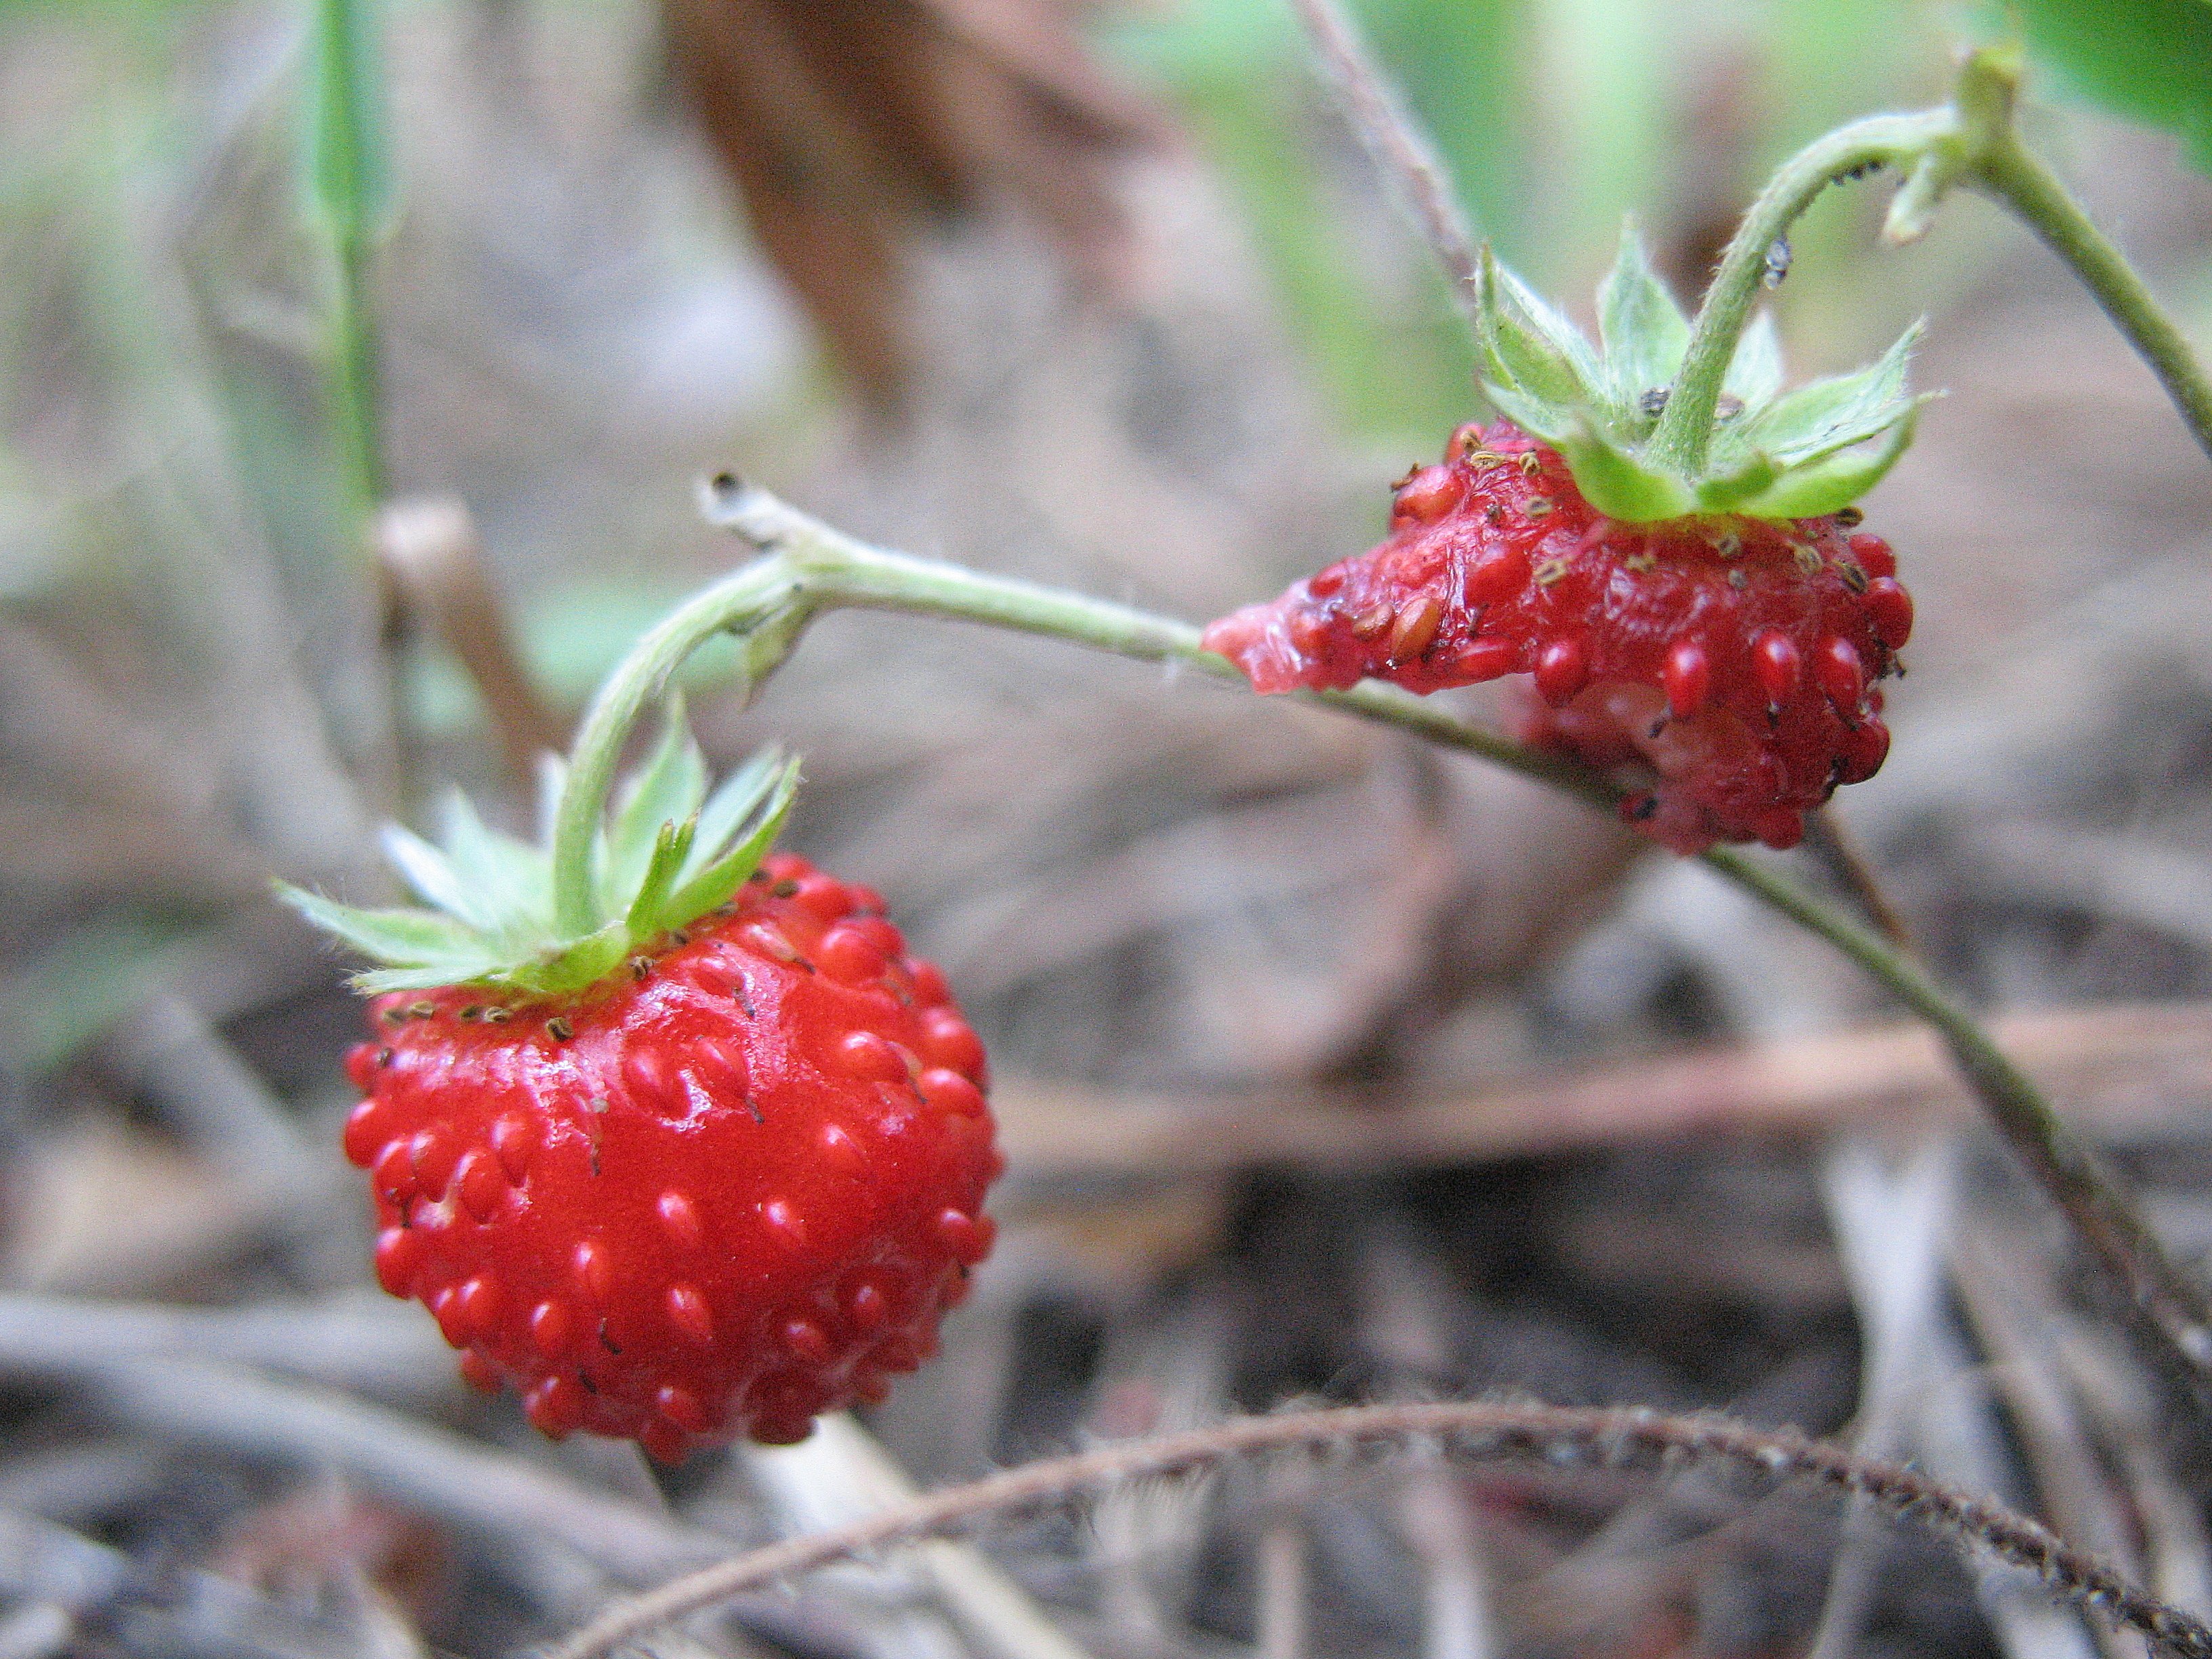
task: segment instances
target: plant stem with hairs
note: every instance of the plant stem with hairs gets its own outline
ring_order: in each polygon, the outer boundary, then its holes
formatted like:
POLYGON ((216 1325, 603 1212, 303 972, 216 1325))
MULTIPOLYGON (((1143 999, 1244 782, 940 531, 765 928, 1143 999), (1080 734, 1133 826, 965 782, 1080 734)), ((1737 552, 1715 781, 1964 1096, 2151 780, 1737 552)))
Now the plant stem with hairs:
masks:
POLYGON ((1716 1417, 1671 1417, 1638 1409, 1577 1408, 1480 1401, 1340 1407, 1234 1419, 1214 1426, 1030 1464, 964 1486, 933 1492, 843 1528, 768 1546, 671 1583, 613 1608, 553 1650, 550 1659, 599 1659, 648 1631, 738 1593, 882 1547, 939 1535, 992 1515, 1054 1504, 1130 1481, 1205 1472, 1235 1459, 1285 1454, 1397 1453, 1418 1445, 1462 1458, 1534 1457, 1632 1468, 1688 1464, 1770 1481, 1793 1480, 1868 1499, 1923 1526, 1960 1550, 1978 1553, 2036 1575, 2054 1597, 2100 1614, 2184 1659, 2212 1659, 2212 1631, 2192 1614, 2162 1603, 2104 1560, 2069 1547, 2039 1523, 1990 1502, 1948 1488, 1905 1466, 1863 1457, 1788 1431, 1768 1431, 1716 1417))
MULTIPOLYGON (((739 535, 765 554, 698 593, 647 634, 607 680, 584 720, 556 814, 552 852, 557 925, 569 930, 589 926, 592 846, 626 735, 694 648, 723 631, 740 636, 742 673, 756 687, 788 656, 813 617, 837 608, 896 611, 1041 635, 1144 661, 1170 662, 1242 684, 1231 664, 1202 648, 1198 628, 1114 603, 866 545, 727 476, 708 486, 705 506, 709 520, 739 535)), ((1834 945, 1936 1030, 2001 1133, 2072 1223, 2094 1261, 2148 1326, 2212 1419, 2212 1313, 2200 1288, 2173 1263, 2117 1181, 1969 1013, 1899 945, 1772 867, 1732 848, 1714 848, 1703 855, 1708 866, 1791 921, 1834 945)), ((1304 697, 1498 763, 1602 808, 1617 807, 1620 795, 1605 778, 1569 759, 1536 752, 1461 720, 1431 702, 1373 683, 1304 697)))
MULTIPOLYGON (((2057 179, 2020 143, 2013 118, 2021 70, 2014 54, 1984 49, 1963 60, 1948 103, 1924 112, 1866 117, 1820 137, 1787 161, 1759 194, 1725 251, 1692 326, 1688 347, 1650 441, 1655 456, 1694 475, 1706 458, 1723 382, 1765 277, 1768 252, 1828 185, 1892 166, 1905 174, 1884 232, 1892 243, 1922 234, 1944 193, 1961 184, 1995 197, 2065 261, 2160 379, 2199 445, 2212 456, 2212 379, 2124 255, 2100 234, 2057 179)), ((1726 848, 1704 854, 1711 866, 1844 951, 1936 1029, 2005 1139, 2069 1218, 2090 1252, 2155 1336, 2155 1349, 2190 1385, 2203 1417, 2212 1424, 2212 1299, 2169 1258, 2112 1170, 2062 1124, 2040 1094, 1899 943, 1859 926, 1769 868, 1726 848)), ((1411 200, 1440 188, 1422 138, 1387 93, 1388 79, 1365 58, 1336 0, 1297 0, 1297 9, 1346 94, 1340 106, 1392 182, 1411 200), (1417 169, 1397 160, 1406 155, 1423 158, 1417 169)), ((1459 248, 1416 215, 1447 275, 1458 270, 1459 248)))

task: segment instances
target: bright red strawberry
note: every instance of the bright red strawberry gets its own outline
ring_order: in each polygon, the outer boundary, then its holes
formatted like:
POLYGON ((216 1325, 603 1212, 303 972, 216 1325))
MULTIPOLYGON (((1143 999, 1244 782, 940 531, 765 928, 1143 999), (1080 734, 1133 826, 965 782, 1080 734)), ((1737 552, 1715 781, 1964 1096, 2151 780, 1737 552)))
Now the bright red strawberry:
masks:
POLYGON ((458 802, 443 853, 399 832, 386 842, 410 882, 447 912, 352 910, 302 893, 285 896, 313 921, 392 966, 367 975, 374 1038, 350 1052, 347 1073, 366 1097, 347 1121, 345 1155, 369 1170, 379 1219, 375 1273, 387 1291, 422 1300, 479 1387, 515 1386, 539 1430, 634 1437, 662 1462, 742 1436, 775 1443, 803 1438, 817 1413, 884 1396, 890 1375, 916 1367, 994 1238, 982 1200, 999 1171, 982 1047, 933 965, 908 957, 878 896, 766 848, 790 801, 794 772, 769 760, 707 801, 696 755, 672 728, 596 854, 599 911, 581 933, 551 930, 545 855, 488 831, 458 802))
POLYGON ((1456 432, 1443 464, 1414 471, 1398 488, 1389 540, 1212 625, 1204 643, 1237 663, 1261 692, 1346 686, 1374 676, 1423 693, 1522 672, 1534 677, 1517 735, 1603 767, 1635 764, 1651 776, 1625 810, 1659 840, 1687 852, 1722 839, 1792 846, 1802 833, 1802 812, 1878 769, 1889 744, 1877 685, 1911 632, 1911 609, 1886 543, 1851 529, 1856 512, 1782 522, 1717 514, 1644 524, 1618 524, 1589 506, 1559 454, 1504 422, 1456 432))
POLYGON ((726 905, 582 995, 526 1000, 465 988, 386 994, 373 1008, 377 1036, 349 1056, 349 1075, 368 1096, 347 1121, 345 1152, 372 1174, 380 1223, 375 1266, 385 1289, 427 1304, 474 1382, 520 1388, 532 1423, 556 1437, 574 1430, 637 1437, 663 1462, 741 1433, 768 1443, 799 1439, 819 1411, 884 1396, 887 1374, 910 1370, 934 1350, 934 1328, 994 1239, 981 1203, 1000 1164, 984 1098, 984 1052, 933 966, 909 959, 877 900, 778 854, 726 905))
POLYGON ((1879 688, 1911 632, 1913 611, 1885 542, 1860 532, 1854 498, 1877 482, 1908 442, 1917 403, 1903 391, 1910 333, 1871 368, 1785 392, 1771 325, 1762 319, 1733 348, 1701 360, 1727 368, 1671 410, 1692 332, 1630 237, 1600 296, 1603 348, 1598 350, 1485 254, 1479 310, 1484 390, 1509 419, 1455 432, 1441 464, 1415 470, 1398 484, 1389 540, 1209 627, 1204 644, 1237 663, 1261 692, 1348 686, 1372 676, 1425 693, 1524 672, 1534 683, 1516 720, 1522 738, 1628 775, 1625 815, 1656 840, 1688 853, 1721 840, 1795 845, 1806 812, 1879 769, 1889 746, 1879 688))

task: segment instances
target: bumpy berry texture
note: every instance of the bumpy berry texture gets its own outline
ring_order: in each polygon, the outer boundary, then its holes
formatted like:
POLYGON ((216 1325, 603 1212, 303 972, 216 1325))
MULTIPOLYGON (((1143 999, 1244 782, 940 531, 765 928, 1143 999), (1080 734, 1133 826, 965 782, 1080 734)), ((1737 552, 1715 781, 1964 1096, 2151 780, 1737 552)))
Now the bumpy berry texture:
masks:
POLYGON ((1843 785, 1874 775, 1889 748, 1879 688, 1911 631, 1912 609, 1887 543, 1859 532, 1856 509, 1789 521, 1717 513, 1633 524, 1610 520, 1587 501, 1559 453, 1509 422, 1456 431, 1441 464, 1416 470, 1399 484, 1388 540, 1210 626, 1204 642, 1236 663, 1261 692, 1346 687, 1371 676, 1424 693, 1523 673, 1534 683, 1516 718, 1521 738, 1630 775, 1625 817, 1668 847, 1691 853, 1720 840, 1790 847, 1802 836, 1803 815, 1843 785))
POLYGON ((478 1386, 514 1385, 539 1430, 635 1437, 663 1462, 742 1436, 775 1443, 802 1438, 817 1413, 884 1396, 889 1374, 912 1370, 934 1349, 936 1326, 994 1243, 984 1191, 999 1172, 982 1048, 932 965, 909 958, 876 896, 775 854, 726 903, 639 950, 611 979, 568 995, 532 995, 480 985, 387 993, 370 1010, 374 1036, 349 1056, 348 1073, 366 1094, 344 1130, 346 1156, 370 1170, 380 1225, 374 1265, 386 1291, 424 1302, 478 1386))

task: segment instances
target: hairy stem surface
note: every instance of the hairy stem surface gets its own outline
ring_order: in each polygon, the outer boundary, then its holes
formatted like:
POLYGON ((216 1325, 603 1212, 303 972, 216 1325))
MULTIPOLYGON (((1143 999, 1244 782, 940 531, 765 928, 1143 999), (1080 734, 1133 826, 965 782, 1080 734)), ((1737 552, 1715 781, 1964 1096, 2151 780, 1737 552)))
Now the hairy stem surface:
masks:
MULTIPOLYGON (((814 615, 837 607, 898 611, 1042 635, 1141 660, 1179 662, 1213 678, 1243 683, 1232 664, 1201 647, 1199 629, 1118 604, 868 546, 760 491, 726 477, 708 487, 704 506, 709 521, 737 533, 767 555, 697 596, 652 632, 610 680, 586 720, 556 830, 556 881, 579 872, 575 901, 588 905, 588 848, 624 734, 686 653, 724 628, 749 633, 746 672, 756 684, 775 670, 814 615)), ((2069 1219, 2112 1283, 2142 1316, 2212 1419, 2212 1310, 2201 1289, 2173 1264, 2118 1181, 1963 1006, 1948 994, 1909 954, 1838 907, 1820 899, 1770 864, 1724 847, 1703 854, 1709 866, 1771 908, 1834 945, 1936 1030, 1995 1124, 2069 1219)), ((1434 702, 1373 683, 1304 697, 1503 765, 1601 807, 1617 807, 1622 793, 1607 778, 1568 759, 1538 753, 1457 718, 1434 702)))
POLYGON ((1912 114, 1871 116, 1824 135, 1784 164, 1758 196, 1727 246, 1692 326, 1689 346, 1650 443, 1652 455, 1687 476, 1695 477, 1705 467, 1723 381, 1765 278, 1768 250, 1829 185, 1875 167, 1908 163, 1956 128, 1956 117, 1947 108, 1912 114))
POLYGON ((1960 1550, 1980 1553, 2036 1575, 2055 1597, 2096 1612, 2185 1659, 2212 1659, 2212 1632, 2191 1614, 2162 1603, 2102 1559, 2069 1547, 2036 1521, 1940 1484, 1905 1466, 1858 1456, 1833 1445, 1712 1417, 1670 1417, 1640 1410, 1576 1408, 1481 1401, 1359 1407, 1255 1417, 1028 1465, 918 1498, 849 1525, 756 1550, 665 1585, 614 1608, 554 1649, 550 1659, 599 1659, 654 1627, 736 1594, 882 1547, 935 1536, 990 1515, 1060 1502, 1135 1480, 1205 1472, 1237 1457, 1301 1453, 1398 1452, 1417 1445, 1465 1458, 1538 1457, 1639 1468, 1686 1463, 1769 1481, 1793 1480, 1867 1498, 1931 1530, 1960 1550))
POLYGON ((2156 374, 2201 449, 2212 459, 2212 380, 2187 340, 2116 246, 2102 234, 2055 174, 2021 145, 2008 127, 1985 146, 1974 165, 1971 179, 1982 190, 2003 204, 2071 269, 2128 342, 2156 374))

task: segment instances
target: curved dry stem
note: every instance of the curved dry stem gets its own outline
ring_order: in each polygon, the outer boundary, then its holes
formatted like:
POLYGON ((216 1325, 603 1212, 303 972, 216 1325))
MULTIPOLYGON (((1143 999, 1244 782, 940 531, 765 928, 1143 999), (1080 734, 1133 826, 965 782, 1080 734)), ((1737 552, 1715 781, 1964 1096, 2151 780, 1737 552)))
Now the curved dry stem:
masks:
POLYGON ((1866 1458, 1790 1431, 1765 1431, 1719 1416, 1668 1417, 1647 1411, 1480 1401, 1390 1405, 1300 1411, 1252 1419, 1037 1462, 913 1500, 851 1525, 751 1551, 618 1605, 554 1649, 549 1659, 599 1659, 650 1629, 737 1594, 879 1547, 943 1534, 982 1517, 1071 1499, 1142 1480, 1205 1472, 1234 1459, 1277 1454, 1400 1454, 1417 1445, 1462 1458, 1538 1457, 1632 1468, 1686 1464, 1730 1470, 1766 1482, 1793 1480, 1867 1498, 1953 1544, 2034 1574, 2054 1597, 2098 1613, 2186 1659, 2212 1659, 2212 1631, 2192 1615, 2161 1602, 2101 1559, 2069 1546, 2034 1519, 1936 1482, 1903 1465, 1866 1458))

